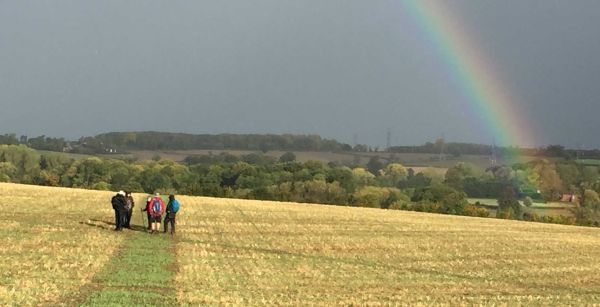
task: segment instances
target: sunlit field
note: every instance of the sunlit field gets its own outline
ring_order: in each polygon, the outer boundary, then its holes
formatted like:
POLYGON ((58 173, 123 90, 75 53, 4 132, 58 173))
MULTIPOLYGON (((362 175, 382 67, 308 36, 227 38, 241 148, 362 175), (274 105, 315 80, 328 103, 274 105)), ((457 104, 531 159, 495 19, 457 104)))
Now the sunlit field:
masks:
POLYGON ((389 305, 552 304, 590 304, 600 302, 600 229, 568 226, 372 209, 179 196, 182 205, 175 236, 146 234, 140 226, 144 221, 136 206, 133 221, 135 229, 117 233, 112 230, 113 213, 109 198, 115 193, 6 184, 0 184, 0 228, 3 238, 0 242, 0 306, 59 305, 213 305, 389 305))
POLYGON ((113 211, 109 201, 112 193, 92 191, 7 184, 0 184, 0 231, 1 235, 0 246, 0 306, 51 305, 64 303, 77 296, 82 286, 90 282, 96 273, 103 268, 118 246, 123 244, 123 236, 116 235, 109 229, 113 227, 99 221, 111 215, 113 211))
POLYGON ((176 279, 180 287, 178 301, 191 304, 222 303, 246 305, 279 303, 289 305, 377 304, 402 303, 412 304, 507 303, 575 304, 598 302, 600 297, 600 230, 596 229, 511 221, 370 209, 248 201, 192 198, 183 198, 186 212, 181 216, 177 257, 179 272, 176 279))

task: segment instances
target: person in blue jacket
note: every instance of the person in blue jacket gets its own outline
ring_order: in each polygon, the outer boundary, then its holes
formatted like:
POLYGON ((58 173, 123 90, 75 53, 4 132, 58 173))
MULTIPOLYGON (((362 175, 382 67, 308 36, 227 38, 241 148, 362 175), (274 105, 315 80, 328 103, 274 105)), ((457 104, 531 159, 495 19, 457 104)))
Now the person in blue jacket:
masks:
POLYGON ((166 208, 166 215, 164 221, 164 233, 168 232, 168 225, 170 222, 171 226, 171 235, 175 234, 175 227, 176 215, 179 209, 179 202, 174 198, 176 197, 172 194, 170 195, 169 196, 169 201, 166 208))

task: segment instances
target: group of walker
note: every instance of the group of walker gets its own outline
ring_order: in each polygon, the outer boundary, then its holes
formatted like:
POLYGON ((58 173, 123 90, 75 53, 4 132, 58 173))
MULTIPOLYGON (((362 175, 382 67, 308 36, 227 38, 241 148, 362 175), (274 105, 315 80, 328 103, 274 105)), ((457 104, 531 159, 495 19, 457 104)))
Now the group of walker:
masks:
MULTIPOLYGON (((146 206, 141 211, 145 211, 146 213, 148 225, 148 231, 153 234, 160 231, 163 213, 165 215, 164 222, 164 233, 167 233, 169 228, 169 223, 171 226, 170 234, 173 235, 175 232, 175 227, 176 215, 179 210, 180 205, 173 194, 169 195, 169 200, 166 206, 159 193, 157 193, 153 196, 147 197, 146 206)), ((110 200, 115 211, 115 231, 121 231, 125 228, 131 229, 130 223, 135 203, 133 198, 130 192, 120 191, 110 200)))

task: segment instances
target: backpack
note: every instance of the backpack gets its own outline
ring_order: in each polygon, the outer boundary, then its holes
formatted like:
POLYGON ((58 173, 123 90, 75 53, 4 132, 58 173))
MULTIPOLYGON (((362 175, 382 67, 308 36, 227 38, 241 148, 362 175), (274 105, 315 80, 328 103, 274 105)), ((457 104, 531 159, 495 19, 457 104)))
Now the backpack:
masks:
POLYGON ((156 216, 161 215, 163 211, 163 207, 161 203, 162 202, 160 198, 156 197, 154 198, 153 198, 150 204, 150 215, 152 215, 156 216))
POLYGON ((111 202, 113 209, 117 210, 119 205, 118 197, 117 196, 113 196, 111 200, 111 202))
POLYGON ((180 207, 180 205, 178 201, 174 199, 172 202, 172 208, 171 212, 176 214, 178 211, 180 207))

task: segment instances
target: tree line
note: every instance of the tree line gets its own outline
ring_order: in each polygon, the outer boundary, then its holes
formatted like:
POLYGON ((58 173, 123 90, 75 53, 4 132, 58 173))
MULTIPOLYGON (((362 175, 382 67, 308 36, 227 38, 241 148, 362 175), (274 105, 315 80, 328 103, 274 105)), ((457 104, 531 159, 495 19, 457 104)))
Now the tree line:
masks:
POLYGON ((209 196, 328 204, 421 211, 460 215, 489 216, 488 210, 468 202, 467 197, 496 198, 499 204, 497 216, 503 218, 597 225, 600 221, 600 175, 598 167, 581 165, 570 161, 552 162, 541 159, 526 163, 483 170, 465 163, 458 163, 441 175, 432 168, 417 172, 398 163, 384 163, 373 158, 366 168, 356 165, 346 165, 313 161, 298 162, 290 151, 277 159, 264 155, 260 152, 239 156, 227 154, 191 156, 183 164, 168 160, 128 161, 95 157, 75 159, 61 153, 41 153, 23 145, 0 145, 0 181, 43 185, 105 190, 127 190, 150 193, 154 192, 209 196), (540 217, 518 200, 528 203, 558 200, 563 193, 573 193, 581 197, 580 205, 574 209, 575 219, 540 217))
POLYGON ((13 133, 6 134, 0 135, 0 145, 13 145, 22 144, 35 149, 40 150, 53 151, 60 152, 67 151, 69 142, 63 138, 59 138, 47 137, 43 135, 36 137, 28 138, 24 136, 17 138, 17 135, 13 133))
POLYGON ((517 156, 527 156, 553 158, 578 159, 600 159, 600 150, 596 149, 569 149, 559 145, 550 145, 546 147, 533 148, 506 147, 483 144, 450 142, 446 143, 443 139, 439 139, 434 142, 428 142, 422 145, 412 146, 393 146, 388 149, 389 152, 396 153, 411 153, 434 154, 440 154, 457 157, 463 155, 477 155, 496 156, 500 158, 507 158, 517 156))
POLYGON ((114 132, 83 138, 78 143, 84 148, 95 152, 104 151, 108 148, 124 150, 200 150, 204 149, 217 150, 249 150, 266 152, 272 150, 295 151, 351 151, 352 147, 334 140, 321 138, 317 135, 299 135, 285 134, 281 135, 265 134, 197 134, 155 132, 114 132))
MULTIPOLYGON (((0 135, 0 144, 10 145, 23 144, 35 149, 51 151, 88 154, 126 153, 131 150, 244 150, 268 152, 273 150, 286 151, 360 152, 377 152, 381 150, 377 147, 372 147, 362 144, 357 144, 353 146, 330 139, 324 139, 317 135, 267 134, 196 134, 157 132, 112 132, 89 137, 83 137, 76 141, 68 141, 63 138, 57 138, 42 136, 29 138, 22 136, 18 139, 15 133, 0 135)), ((509 158, 515 156, 528 156, 554 158, 577 159, 600 159, 600 150, 594 149, 568 149, 559 145, 551 145, 544 148, 534 148, 500 147, 491 145, 467 143, 445 142, 442 138, 432 142, 428 142, 422 145, 412 146, 393 146, 382 151, 393 153, 414 153, 442 155, 457 157, 463 155, 479 155, 496 156, 500 158, 509 158)))

